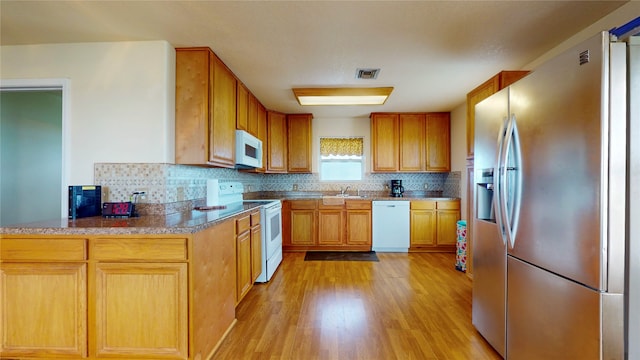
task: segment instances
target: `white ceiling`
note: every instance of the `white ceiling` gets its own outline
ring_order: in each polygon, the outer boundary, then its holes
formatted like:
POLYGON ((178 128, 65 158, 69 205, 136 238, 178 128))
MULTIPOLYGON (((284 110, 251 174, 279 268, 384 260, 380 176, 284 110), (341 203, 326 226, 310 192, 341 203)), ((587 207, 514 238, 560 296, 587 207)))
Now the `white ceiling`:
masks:
POLYGON ((290 1, 26 1, 0 0, 0 44, 7 45, 54 43, 165 40, 175 47, 208 46, 217 54, 267 108, 289 113, 312 112, 317 117, 352 117, 365 116, 374 111, 449 111, 466 101, 466 93, 499 71, 520 69, 563 41, 623 5, 626 1, 290 1), (393 86, 395 90, 384 106, 301 107, 294 99, 291 87, 319 87, 348 86, 393 86), (382 68, 377 80, 355 79, 356 68, 382 68))

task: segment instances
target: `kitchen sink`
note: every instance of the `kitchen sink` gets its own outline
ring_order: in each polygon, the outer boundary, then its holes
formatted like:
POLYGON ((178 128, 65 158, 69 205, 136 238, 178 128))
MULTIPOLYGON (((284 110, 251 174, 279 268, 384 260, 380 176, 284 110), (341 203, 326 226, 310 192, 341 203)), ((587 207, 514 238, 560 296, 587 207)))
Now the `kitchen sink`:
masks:
POLYGON ((336 194, 338 195, 324 195, 322 196, 322 200, 324 205, 340 205, 344 204, 344 201, 348 199, 359 199, 363 197, 358 195, 336 194))

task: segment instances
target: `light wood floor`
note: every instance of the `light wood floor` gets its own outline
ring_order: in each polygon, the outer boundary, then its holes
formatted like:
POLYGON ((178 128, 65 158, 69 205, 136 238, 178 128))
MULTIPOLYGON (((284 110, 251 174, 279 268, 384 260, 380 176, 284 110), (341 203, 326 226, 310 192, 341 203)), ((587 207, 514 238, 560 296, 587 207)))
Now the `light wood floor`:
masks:
POLYGON ((455 255, 439 253, 378 253, 379 262, 362 262, 304 261, 304 253, 285 253, 283 263, 268 284, 256 284, 237 309, 237 323, 215 354, 214 359, 463 359, 501 359, 498 355, 475 330, 471 323, 471 282, 464 273, 454 270, 455 255))

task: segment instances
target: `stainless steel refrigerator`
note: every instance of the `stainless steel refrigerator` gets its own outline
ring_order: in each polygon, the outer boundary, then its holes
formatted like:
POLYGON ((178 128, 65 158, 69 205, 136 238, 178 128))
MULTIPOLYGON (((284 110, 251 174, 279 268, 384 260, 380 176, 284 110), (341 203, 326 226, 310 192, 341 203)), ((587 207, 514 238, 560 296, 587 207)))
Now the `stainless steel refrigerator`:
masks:
POLYGON ((627 175, 627 113, 628 109, 627 44, 611 40, 609 32, 603 32, 544 63, 526 77, 478 104, 476 108, 474 176, 475 195, 473 259, 474 268, 472 320, 475 327, 504 358, 512 359, 625 359, 625 318, 629 300, 624 296, 627 285, 627 208, 628 204, 627 175))

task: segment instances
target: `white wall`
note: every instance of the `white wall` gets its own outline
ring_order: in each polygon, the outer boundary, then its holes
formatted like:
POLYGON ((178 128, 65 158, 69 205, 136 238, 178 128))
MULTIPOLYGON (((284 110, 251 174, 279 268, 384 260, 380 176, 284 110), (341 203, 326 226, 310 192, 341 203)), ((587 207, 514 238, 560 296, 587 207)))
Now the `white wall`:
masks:
POLYGON ((596 35, 599 31, 607 31, 611 29, 625 24, 639 16, 640 16, 640 0, 632 0, 598 21, 584 29, 547 52, 530 63, 525 65, 522 69, 534 69, 539 65, 567 49, 572 47, 591 37, 596 35))
POLYGON ((466 103, 450 111, 451 137, 451 172, 458 171, 461 173, 460 184, 461 210, 461 218, 466 220, 466 159, 467 155, 466 132, 466 103))
POLYGON ((175 50, 165 41, 144 42, 89 43, 10 46, 0 46, 0 75, 3 79, 41 79, 60 78, 69 79, 69 113, 66 120, 66 158, 70 184, 89 184, 94 182, 94 162, 125 162, 174 163, 175 95, 175 50))

